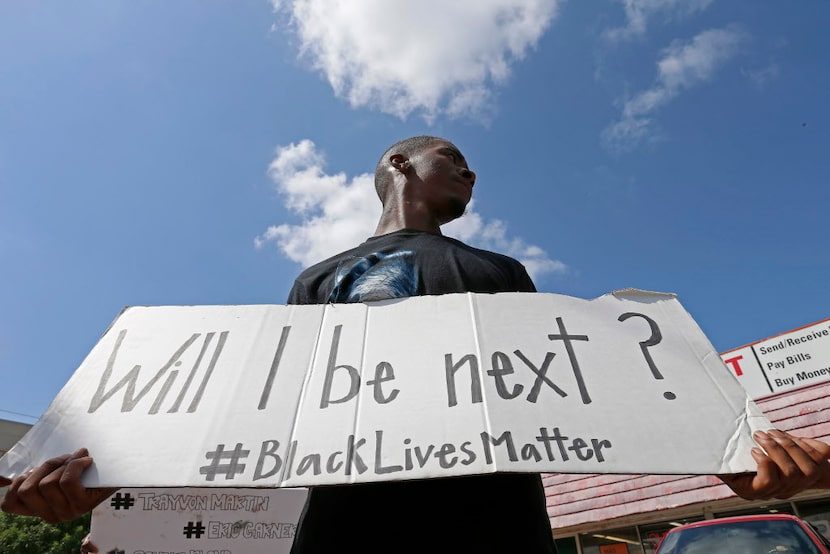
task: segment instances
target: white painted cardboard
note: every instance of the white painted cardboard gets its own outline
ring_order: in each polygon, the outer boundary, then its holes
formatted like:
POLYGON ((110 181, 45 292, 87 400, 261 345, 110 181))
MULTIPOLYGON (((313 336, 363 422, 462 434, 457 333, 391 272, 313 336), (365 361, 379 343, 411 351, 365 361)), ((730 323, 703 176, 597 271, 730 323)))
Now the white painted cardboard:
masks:
POLYGON ((90 540, 99 552, 114 553, 249 554, 289 554, 300 515, 307 495, 307 490, 302 488, 268 489, 200 488, 128 488, 120 490, 93 510, 90 529, 90 540))
POLYGON ((457 294, 419 297, 362 304, 131 307, 123 310, 31 431, 0 462, 0 475, 14 476, 56 455, 87 446, 97 462, 83 475, 87 486, 154 487, 294 487, 507 472, 719 474, 754 470, 751 432, 772 427, 722 361, 715 349, 674 295, 628 289, 589 300, 548 293, 457 294))

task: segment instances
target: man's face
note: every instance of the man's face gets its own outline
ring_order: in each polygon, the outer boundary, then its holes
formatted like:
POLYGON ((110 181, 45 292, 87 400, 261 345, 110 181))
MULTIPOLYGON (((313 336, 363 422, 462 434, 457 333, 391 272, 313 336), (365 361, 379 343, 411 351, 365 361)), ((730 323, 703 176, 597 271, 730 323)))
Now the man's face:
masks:
POLYGON ((409 159, 414 174, 411 178, 412 183, 410 200, 422 203, 428 208, 441 225, 460 217, 463 213, 472 196, 472 191, 476 176, 469 168, 463 155, 452 143, 441 141, 431 144, 409 159))

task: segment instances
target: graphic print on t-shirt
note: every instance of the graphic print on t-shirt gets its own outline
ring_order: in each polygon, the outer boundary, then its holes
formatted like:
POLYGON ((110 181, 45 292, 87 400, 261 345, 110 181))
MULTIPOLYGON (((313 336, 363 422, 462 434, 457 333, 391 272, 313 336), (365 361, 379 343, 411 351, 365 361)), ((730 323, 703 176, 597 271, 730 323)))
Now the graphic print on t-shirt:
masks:
POLYGON ((334 287, 327 301, 334 303, 341 302, 360 302, 413 296, 418 294, 418 276, 414 262, 414 253, 410 251, 401 251, 388 254, 376 252, 365 257, 345 260, 339 264, 335 276, 334 287))

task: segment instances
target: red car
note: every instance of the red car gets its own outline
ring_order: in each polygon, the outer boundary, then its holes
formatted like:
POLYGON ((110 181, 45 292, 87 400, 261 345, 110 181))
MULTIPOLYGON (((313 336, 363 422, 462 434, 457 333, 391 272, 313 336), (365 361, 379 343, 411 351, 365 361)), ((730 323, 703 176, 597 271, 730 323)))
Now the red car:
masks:
POLYGON ((792 515, 784 514, 764 514, 711 519, 688 524, 671 529, 665 536, 654 554, 714 554, 720 552, 734 554, 776 554, 780 553, 803 554, 830 554, 830 542, 809 523, 792 515))

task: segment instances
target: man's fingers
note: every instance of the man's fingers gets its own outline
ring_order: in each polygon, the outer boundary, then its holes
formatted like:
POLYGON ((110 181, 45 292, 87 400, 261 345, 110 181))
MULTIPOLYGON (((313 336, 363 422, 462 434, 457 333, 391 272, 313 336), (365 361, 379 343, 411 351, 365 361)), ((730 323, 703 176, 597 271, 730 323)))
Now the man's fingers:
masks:
POLYGON ((769 499, 774 497, 778 494, 782 487, 782 475, 779 469, 778 463, 760 450, 756 448, 752 450, 752 456, 756 460, 757 466, 756 472, 748 484, 748 489, 743 496, 748 499, 769 499))
POLYGON ((58 521, 65 521, 73 519, 85 513, 83 506, 86 501, 87 493, 85 488, 81 482, 81 476, 84 470, 92 464, 92 458, 85 456, 70 459, 57 471, 52 472, 40 482, 39 486, 41 497, 47 500, 58 521))
POLYGON ((73 519, 85 513, 84 504, 89 502, 89 496, 80 481, 81 474, 92 462, 86 449, 81 449, 72 454, 61 456, 48 460, 27 473, 13 479, 0 506, 3 511, 20 515, 32 515, 40 517, 50 523, 73 519))
POLYGON ((756 474, 728 475, 722 476, 722 480, 738 495, 747 500, 752 500, 776 498, 785 499, 810 488, 830 488, 830 445, 818 440, 796 437, 775 429, 765 432, 759 431, 754 434, 754 438, 763 449, 754 448, 751 453, 757 464, 756 474))
POLYGON ((747 500, 756 500, 773 498, 781 487, 780 474, 774 461, 758 448, 753 448, 751 454, 756 462, 757 468, 755 473, 751 473, 727 475, 722 475, 721 480, 739 496, 747 500))
POLYGON ((822 466, 826 463, 814 448, 800 440, 781 431, 773 429, 765 433, 761 432, 756 433, 756 439, 766 451, 767 455, 775 464, 775 469, 778 474, 779 486, 771 491, 775 498, 786 499, 799 492, 812 487, 822 478, 823 471, 822 466))
POLYGON ((82 482, 83 472, 92 465, 93 460, 84 448, 74 454, 79 456, 66 462, 59 480, 59 488, 61 497, 67 500, 67 512, 57 514, 64 520, 77 518, 93 509, 101 502, 115 492, 118 488, 86 488, 82 482))
POLYGON ((25 474, 25 479, 30 480, 39 481, 63 465, 72 455, 70 453, 65 455, 50 459, 44 462, 40 465, 32 469, 25 474))
POLYGON ((793 439, 804 444, 815 453, 822 460, 826 461, 830 460, 830 444, 821 441, 816 439, 801 437, 793 437, 793 439))
POLYGON ((12 479, 8 489, 3 497, 0 501, 0 509, 4 512, 20 515, 32 515, 20 500, 17 492, 25 477, 26 476, 19 476, 12 479))
POLYGON ((83 539, 81 547, 81 552, 84 554, 94 554, 99 552, 98 548, 91 542, 90 538, 90 534, 87 534, 85 538, 83 539))
POLYGON ((84 487, 81 480, 82 472, 93 464, 93 458, 86 456, 68 462, 59 482, 59 486, 62 493, 63 497, 67 499, 69 512, 67 516, 71 519, 78 517, 88 511, 87 507, 90 503, 89 498, 89 490, 84 487))
POLYGON ((745 499, 754 499, 751 495, 751 482, 755 475, 741 474, 720 475, 721 480, 735 492, 739 496, 745 499))
POLYGON ((59 520, 53 508, 57 504, 56 500, 44 498, 40 484, 54 473, 60 474, 63 466, 54 467, 43 464, 25 476, 21 476, 19 483, 16 489, 17 505, 14 513, 21 515, 37 515, 49 523, 57 523, 59 520), (46 473, 47 468, 52 470, 46 473))
POLYGON ((826 458, 808 444, 798 438, 783 432, 775 430, 771 433, 775 439, 788 453, 790 457, 798 466, 798 475, 794 476, 788 488, 789 496, 810 488, 814 487, 821 478, 827 464, 826 458))
POLYGON ((816 463, 819 475, 812 487, 826 489, 830 488, 830 445, 821 441, 815 439, 792 437, 811 457, 816 463))
POLYGON ((781 484, 782 476, 777 462, 772 459, 758 449, 753 449, 752 454, 757 463, 757 469, 752 481, 753 494, 755 498, 766 499, 773 498, 777 492, 781 489, 782 483, 781 484))

